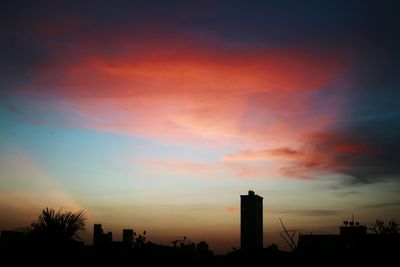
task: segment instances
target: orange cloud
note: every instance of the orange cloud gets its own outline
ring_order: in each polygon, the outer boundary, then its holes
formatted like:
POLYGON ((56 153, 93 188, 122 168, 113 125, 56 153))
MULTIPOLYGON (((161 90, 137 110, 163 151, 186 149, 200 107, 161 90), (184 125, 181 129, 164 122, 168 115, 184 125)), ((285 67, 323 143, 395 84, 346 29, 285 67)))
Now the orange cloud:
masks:
POLYGON ((241 209, 233 207, 230 207, 223 209, 228 212, 237 212, 241 209))

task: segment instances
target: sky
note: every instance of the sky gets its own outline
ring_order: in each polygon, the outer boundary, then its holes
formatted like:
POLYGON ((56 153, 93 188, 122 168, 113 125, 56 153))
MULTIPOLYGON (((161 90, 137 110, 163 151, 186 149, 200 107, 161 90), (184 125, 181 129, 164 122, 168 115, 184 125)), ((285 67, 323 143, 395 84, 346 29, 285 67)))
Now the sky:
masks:
POLYGON ((113 231, 114 240, 121 240, 122 228, 132 228, 138 232, 146 230, 148 240, 165 244, 183 236, 195 242, 206 240, 214 251, 224 253, 240 246, 240 196, 252 190, 264 198, 264 246, 275 243, 285 250, 285 245, 279 237, 281 217, 286 227, 304 233, 337 233, 342 222, 354 216, 361 224, 369 225, 379 218, 386 220, 399 219, 400 209, 400 64, 400 5, 394 1, 94 1, 16 1, 1 1, 0 17, 0 230, 29 225, 45 207, 87 211, 89 219, 87 230, 82 236, 86 244, 91 244, 93 223, 102 223, 104 231, 113 231))

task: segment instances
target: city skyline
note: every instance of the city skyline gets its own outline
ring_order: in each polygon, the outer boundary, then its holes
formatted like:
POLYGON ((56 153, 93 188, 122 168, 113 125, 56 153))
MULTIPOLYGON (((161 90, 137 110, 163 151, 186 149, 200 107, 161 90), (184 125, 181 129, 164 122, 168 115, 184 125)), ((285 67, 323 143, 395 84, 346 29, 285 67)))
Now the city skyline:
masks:
MULTIPOLYGON (((337 233, 339 224, 353 215, 365 226, 380 218, 387 221, 400 215, 400 122, 399 24, 398 4, 390 1, 338 1, 326 3, 287 1, 154 1, 149 2, 133 1, 13 1, 2 2, 0 41, 0 230, 28 225, 44 207, 87 211, 90 226, 99 221, 121 241, 123 236, 118 229, 146 230, 149 240, 166 244, 176 236, 187 236, 194 240, 207 240, 212 250, 222 252, 240 247, 240 195, 251 190, 264 197, 263 245, 274 243, 286 248, 279 235, 281 218, 288 227, 303 232, 337 233)), ((91 230, 82 235, 86 243, 92 242, 91 230)))

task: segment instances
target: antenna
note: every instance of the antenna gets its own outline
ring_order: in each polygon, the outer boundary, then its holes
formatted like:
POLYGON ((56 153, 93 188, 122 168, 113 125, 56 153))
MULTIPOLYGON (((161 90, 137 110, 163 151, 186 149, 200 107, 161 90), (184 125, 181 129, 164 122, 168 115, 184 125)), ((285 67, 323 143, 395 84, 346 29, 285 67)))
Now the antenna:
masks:
POLYGON ((343 221, 343 224, 346 226, 358 226, 361 224, 357 221, 355 221, 354 216, 354 214, 352 214, 352 216, 351 221, 346 221, 348 220, 343 221))

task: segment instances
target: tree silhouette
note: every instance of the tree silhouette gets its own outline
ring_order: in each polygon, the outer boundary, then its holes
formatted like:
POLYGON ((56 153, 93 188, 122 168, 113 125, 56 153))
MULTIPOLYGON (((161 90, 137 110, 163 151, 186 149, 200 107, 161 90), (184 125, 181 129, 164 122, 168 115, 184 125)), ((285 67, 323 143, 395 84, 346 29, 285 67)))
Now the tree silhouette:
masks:
MULTIPOLYGON (((137 247, 136 248, 140 247, 144 247, 144 246, 146 243, 146 230, 145 232, 144 230, 143 235, 141 235, 139 234, 135 239, 134 237, 133 243, 133 247, 137 247)), ((136 233, 134 233, 134 236, 136 236, 136 233)))
POLYGON ((30 234, 41 241, 50 244, 58 243, 59 244, 80 240, 79 232, 85 230, 86 224, 87 219, 85 211, 82 210, 77 212, 65 211, 60 209, 56 212, 52 209, 46 208, 42 210, 37 221, 32 222, 29 231, 30 234))
POLYGON ((370 226, 372 227, 369 227, 369 230, 373 231, 378 234, 398 234, 400 231, 399 227, 397 223, 394 219, 389 221, 386 224, 383 220, 377 219, 376 219, 375 223, 370 226))

